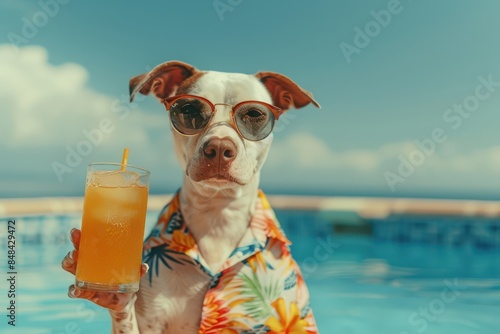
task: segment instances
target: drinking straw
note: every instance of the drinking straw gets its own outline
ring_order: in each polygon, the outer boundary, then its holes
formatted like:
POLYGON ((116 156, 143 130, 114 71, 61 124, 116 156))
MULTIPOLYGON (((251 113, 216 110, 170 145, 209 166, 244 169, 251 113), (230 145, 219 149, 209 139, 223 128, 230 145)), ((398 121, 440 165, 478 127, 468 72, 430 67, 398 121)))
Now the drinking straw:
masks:
POLYGON ((125 171, 128 159, 129 151, 129 149, 127 148, 125 148, 123 153, 121 165, 121 171, 125 171))

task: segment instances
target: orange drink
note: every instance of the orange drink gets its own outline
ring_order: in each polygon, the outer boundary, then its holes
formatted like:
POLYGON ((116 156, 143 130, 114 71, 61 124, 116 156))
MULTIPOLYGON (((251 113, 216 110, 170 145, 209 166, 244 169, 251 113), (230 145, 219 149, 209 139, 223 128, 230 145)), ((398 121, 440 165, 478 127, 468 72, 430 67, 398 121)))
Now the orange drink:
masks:
POLYGON ((78 262, 76 274, 76 287, 83 289, 122 292, 130 292, 137 291, 139 286, 142 247, 148 196, 149 172, 130 166, 125 170, 120 170, 120 164, 91 164, 88 169, 82 222, 82 232, 79 249, 78 262))

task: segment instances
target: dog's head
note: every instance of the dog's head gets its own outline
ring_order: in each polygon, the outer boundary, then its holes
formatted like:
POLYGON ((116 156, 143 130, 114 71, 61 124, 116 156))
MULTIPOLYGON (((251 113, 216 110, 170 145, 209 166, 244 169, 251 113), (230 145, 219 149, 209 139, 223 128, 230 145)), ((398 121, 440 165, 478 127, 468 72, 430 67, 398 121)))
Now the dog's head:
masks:
MULTIPOLYGON (((130 97, 132 101, 137 93, 146 94, 153 93, 163 104, 167 98, 184 95, 197 96, 203 98, 202 102, 203 108, 214 107, 215 113, 210 112, 211 118, 203 129, 195 133, 183 134, 171 124, 176 154, 187 177, 192 181, 203 186, 221 189, 245 185, 256 179, 267 156, 272 140, 272 133, 260 140, 250 140, 244 137, 236 124, 233 107, 244 101, 259 101, 278 107, 278 113, 284 112, 292 107, 301 108, 310 103, 320 107, 311 94, 283 75, 271 72, 260 72, 254 75, 208 71, 200 71, 188 64, 176 61, 171 61, 160 65, 149 72, 130 79, 130 97)), ((256 123, 252 120, 260 117, 258 122, 266 118, 249 104, 247 109, 238 112, 238 117, 256 123)), ((199 113, 201 107, 192 102, 185 108, 190 117, 186 123, 194 128, 200 117, 194 117, 192 113, 199 113)), ((181 121, 186 122, 186 113, 181 121)), ((267 118, 276 118, 269 114, 267 118)))

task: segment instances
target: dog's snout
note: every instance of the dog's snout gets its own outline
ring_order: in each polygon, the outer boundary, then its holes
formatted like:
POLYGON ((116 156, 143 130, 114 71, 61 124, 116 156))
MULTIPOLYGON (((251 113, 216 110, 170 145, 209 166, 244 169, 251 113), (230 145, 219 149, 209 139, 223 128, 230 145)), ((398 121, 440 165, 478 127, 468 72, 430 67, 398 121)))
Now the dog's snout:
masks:
POLYGON ((229 163, 235 159, 236 155, 236 146, 232 140, 225 138, 212 138, 205 143, 203 149, 203 153, 206 158, 212 160, 223 161, 221 162, 229 163))

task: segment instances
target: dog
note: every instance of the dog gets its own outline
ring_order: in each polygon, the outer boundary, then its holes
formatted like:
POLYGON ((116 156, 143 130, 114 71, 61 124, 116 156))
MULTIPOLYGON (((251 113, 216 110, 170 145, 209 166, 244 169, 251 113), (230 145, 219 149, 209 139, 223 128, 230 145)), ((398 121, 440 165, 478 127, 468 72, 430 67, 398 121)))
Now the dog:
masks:
MULTIPOLYGON (((289 248, 290 242, 283 232, 264 194, 259 188, 260 171, 267 157, 273 137, 272 130, 281 115, 291 108, 301 108, 309 104, 320 107, 311 94, 284 75, 272 72, 260 72, 254 75, 199 70, 188 64, 178 61, 170 61, 130 80, 130 98, 132 102, 137 94, 153 94, 168 110, 176 155, 184 172, 182 187, 160 214, 158 221, 144 243, 140 290, 136 293, 105 293, 77 289, 73 284, 69 289, 69 297, 87 299, 110 310, 113 333, 317 333, 318 329, 309 302, 309 294, 298 266, 291 256, 289 248)), ((64 258, 62 264, 64 269, 74 274, 77 265, 80 230, 72 229, 71 236, 75 249, 64 258)))

